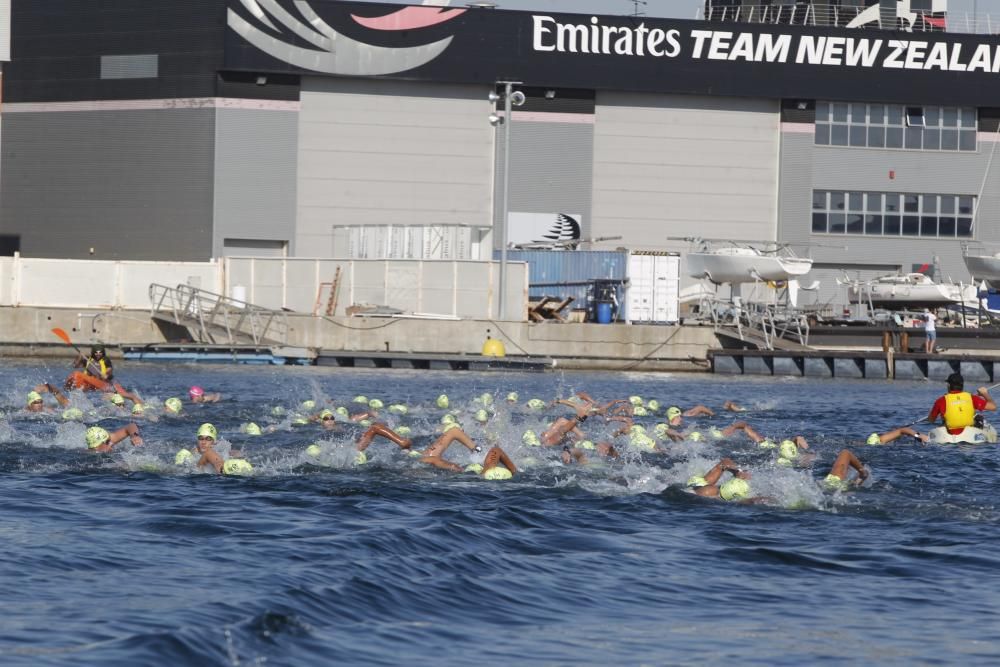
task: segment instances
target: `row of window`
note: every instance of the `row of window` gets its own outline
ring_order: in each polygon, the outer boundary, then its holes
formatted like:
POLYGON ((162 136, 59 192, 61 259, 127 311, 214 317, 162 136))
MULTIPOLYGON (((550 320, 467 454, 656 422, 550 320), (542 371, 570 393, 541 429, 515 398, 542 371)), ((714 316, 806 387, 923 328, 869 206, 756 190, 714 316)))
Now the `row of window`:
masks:
POLYGON ((854 103, 838 103, 816 102, 815 143, 819 145, 846 146, 943 151, 977 151, 977 112, 972 108, 854 103))
POLYGON ((953 195, 815 190, 813 194, 812 219, 812 232, 820 234, 850 234, 854 235, 953 238, 969 238, 973 237, 974 197, 966 195, 953 195))

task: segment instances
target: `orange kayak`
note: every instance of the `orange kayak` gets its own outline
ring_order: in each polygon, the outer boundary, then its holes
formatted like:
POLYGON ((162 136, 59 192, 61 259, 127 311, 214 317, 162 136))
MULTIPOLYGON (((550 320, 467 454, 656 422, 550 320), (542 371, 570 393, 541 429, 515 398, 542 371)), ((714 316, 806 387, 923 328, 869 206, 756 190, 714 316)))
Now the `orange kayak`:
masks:
POLYGON ((86 391, 96 390, 101 391, 112 391, 112 385, 94 376, 89 375, 79 371, 74 371, 67 379, 67 385, 86 391))

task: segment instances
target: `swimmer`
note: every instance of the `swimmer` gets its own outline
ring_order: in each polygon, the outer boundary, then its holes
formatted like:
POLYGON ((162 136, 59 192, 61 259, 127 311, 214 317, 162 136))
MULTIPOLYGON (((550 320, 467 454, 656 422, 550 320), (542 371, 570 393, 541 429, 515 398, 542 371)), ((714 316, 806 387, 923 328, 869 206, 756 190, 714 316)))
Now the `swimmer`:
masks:
POLYGON ((827 490, 836 491, 843 491, 848 489, 852 486, 859 486, 870 476, 864 465, 850 450, 844 449, 839 454, 823 483, 827 490), (857 474, 853 480, 848 481, 849 468, 854 468, 857 474))
POLYGON ((580 465, 586 465, 590 462, 586 452, 593 451, 602 457, 615 459, 619 458, 619 454, 612 444, 606 442, 594 443, 590 441, 580 441, 573 447, 564 444, 561 454, 561 459, 564 465, 569 465, 575 462, 580 465))
MULTIPOLYGON (((450 446, 457 441, 472 452, 481 453, 483 449, 473 441, 462 429, 454 426, 441 435, 426 449, 420 453, 422 463, 453 472, 475 472, 487 479, 508 479, 519 471, 507 454, 498 446, 494 446, 489 449, 482 465, 474 464, 466 467, 447 461, 443 457, 450 446)), ((358 451, 363 451, 368 447, 375 436, 381 436, 391 441, 404 450, 410 450, 413 444, 411 439, 402 437, 383 424, 373 424, 358 442, 358 451)))
POLYGON ((927 435, 920 433, 909 427, 905 426, 880 434, 878 433, 872 433, 868 438, 866 444, 871 445, 877 445, 888 444, 893 442, 904 436, 909 436, 923 443, 927 443, 929 439, 927 435))
POLYGON ((26 410, 30 412, 53 412, 55 408, 45 407, 41 394, 46 393, 51 393, 61 407, 68 407, 69 401, 63 393, 48 383, 37 385, 27 396, 27 401, 26 410))
POLYGON ((726 400, 723 406, 723 409, 728 411, 735 412, 745 412, 746 408, 743 407, 730 400, 726 400))
POLYGON ((336 421, 335 414, 331 409, 323 409, 317 416, 317 418, 324 430, 332 431, 338 429, 338 425, 336 421))
POLYGON ((766 502, 772 499, 764 497, 749 497, 751 487, 747 480, 751 478, 750 473, 737 467, 734 461, 729 458, 724 458, 703 476, 695 476, 688 480, 688 487, 696 494, 703 497, 715 498, 731 502, 738 502, 742 504, 756 504, 766 502), (720 484, 721 478, 727 472, 731 473, 733 477, 724 483, 720 484))
POLYGON ((224 460, 220 454, 213 449, 217 438, 217 429, 210 423, 203 423, 197 431, 197 451, 202 455, 196 465, 200 468, 204 466, 211 466, 217 473, 227 475, 242 475, 252 473, 253 469, 252 465, 242 457, 241 453, 232 449, 230 453, 230 458, 224 460))
POLYGON ((133 446, 139 446, 143 444, 138 427, 135 423, 130 423, 125 426, 110 433, 101 427, 95 426, 88 428, 85 434, 85 440, 90 453, 104 453, 111 452, 114 445, 129 437, 133 446))
POLYGON ((222 397, 220 393, 216 392, 206 392, 201 386, 191 386, 188 393, 192 403, 212 403, 219 402, 222 397))

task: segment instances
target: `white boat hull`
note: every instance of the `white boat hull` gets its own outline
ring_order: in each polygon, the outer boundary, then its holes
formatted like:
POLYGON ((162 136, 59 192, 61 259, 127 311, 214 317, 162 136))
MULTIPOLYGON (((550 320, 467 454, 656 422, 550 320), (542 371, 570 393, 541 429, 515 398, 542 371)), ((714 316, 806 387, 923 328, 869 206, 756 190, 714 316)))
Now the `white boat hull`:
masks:
POLYGON ((933 429, 929 432, 929 443, 934 444, 996 444, 998 439, 996 430, 991 425, 987 424, 982 428, 970 427, 966 427, 961 434, 955 435, 949 433, 944 426, 933 429))
POLYGON ((985 280, 995 287, 1000 287, 1000 257, 994 256, 977 256, 965 255, 964 260, 968 270, 973 277, 978 280, 985 280))
POLYGON ((812 260, 804 258, 793 258, 762 255, 755 252, 746 252, 747 249, 735 248, 709 252, 692 252, 687 254, 687 265, 689 275, 696 278, 709 280, 717 284, 726 283, 740 284, 761 281, 781 281, 793 279, 807 274, 812 269, 812 260))
POLYGON ((963 303, 973 305, 978 305, 978 291, 975 285, 902 285, 874 284, 862 289, 851 288, 849 292, 850 300, 855 303, 860 301, 866 303, 870 301, 875 306, 898 306, 947 305, 963 303))

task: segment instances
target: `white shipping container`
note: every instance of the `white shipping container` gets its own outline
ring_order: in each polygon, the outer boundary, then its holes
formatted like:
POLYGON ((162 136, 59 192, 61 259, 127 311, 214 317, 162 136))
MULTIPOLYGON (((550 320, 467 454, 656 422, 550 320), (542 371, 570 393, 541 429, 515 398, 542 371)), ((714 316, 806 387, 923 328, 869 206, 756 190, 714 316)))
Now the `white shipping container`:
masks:
POLYGON ((679 317, 680 256, 675 253, 637 252, 629 255, 626 321, 633 323, 676 323, 679 317))

